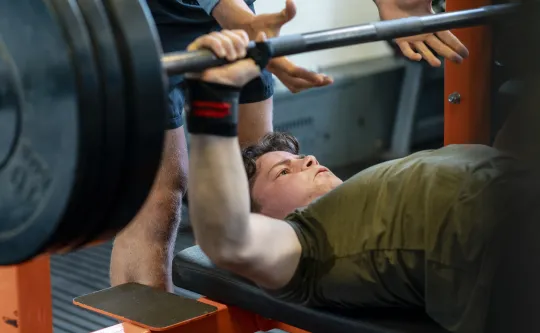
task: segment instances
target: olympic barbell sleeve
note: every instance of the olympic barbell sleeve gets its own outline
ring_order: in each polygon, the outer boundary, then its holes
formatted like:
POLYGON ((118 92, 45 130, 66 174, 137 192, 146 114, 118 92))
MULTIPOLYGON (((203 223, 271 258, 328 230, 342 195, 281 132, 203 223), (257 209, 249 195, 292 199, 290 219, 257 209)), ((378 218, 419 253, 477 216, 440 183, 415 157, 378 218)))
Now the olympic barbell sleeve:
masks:
MULTIPOLYGON (((272 38, 266 41, 268 47, 266 49, 270 51, 269 57, 276 57, 359 44, 392 39, 452 29, 474 26, 484 24, 502 15, 510 14, 518 9, 519 5, 515 4, 504 4, 481 7, 474 9, 417 17, 411 17, 327 30, 300 34, 295 34, 272 38)), ((229 62, 215 56, 211 51, 205 50, 167 53, 162 56, 162 64, 166 72, 170 75, 182 74, 191 71, 196 72, 212 67, 217 67, 229 62)), ((248 47, 248 53, 256 51, 257 46, 253 41, 248 47)))

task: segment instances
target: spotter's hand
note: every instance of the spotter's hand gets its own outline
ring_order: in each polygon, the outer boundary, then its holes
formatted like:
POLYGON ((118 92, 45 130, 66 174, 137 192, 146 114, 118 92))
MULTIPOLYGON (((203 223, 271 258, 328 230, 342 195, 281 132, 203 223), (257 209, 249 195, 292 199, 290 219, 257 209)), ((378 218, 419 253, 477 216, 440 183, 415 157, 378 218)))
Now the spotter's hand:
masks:
MULTIPOLYGON (((420 61, 423 59, 428 62, 431 66, 437 67, 441 66, 441 62, 433 52, 455 63, 461 63, 469 54, 467 49, 459 39, 453 34, 449 30, 437 32, 402 38, 397 38, 395 41, 401 50, 404 56, 414 61, 420 61)), ((418 16, 433 15, 432 0, 376 0, 380 16, 382 20, 390 20, 413 16, 418 16)))

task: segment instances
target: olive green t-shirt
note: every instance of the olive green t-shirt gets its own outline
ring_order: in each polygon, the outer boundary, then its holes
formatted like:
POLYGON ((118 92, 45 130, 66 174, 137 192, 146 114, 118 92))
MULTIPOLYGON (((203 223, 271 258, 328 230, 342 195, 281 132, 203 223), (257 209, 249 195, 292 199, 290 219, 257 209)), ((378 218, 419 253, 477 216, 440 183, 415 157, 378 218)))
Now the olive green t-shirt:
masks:
POLYGON ((449 331, 481 333, 493 270, 490 253, 491 241, 497 217, 492 208, 494 204, 492 193, 498 182, 504 178, 502 170, 511 159, 492 148, 480 145, 452 145, 436 150, 419 152, 403 158, 386 162, 362 171, 304 209, 295 212, 286 218, 297 234, 303 249, 300 263, 294 278, 284 289, 270 292, 279 298, 311 306, 353 309, 364 307, 400 307, 425 309, 428 315, 449 331))

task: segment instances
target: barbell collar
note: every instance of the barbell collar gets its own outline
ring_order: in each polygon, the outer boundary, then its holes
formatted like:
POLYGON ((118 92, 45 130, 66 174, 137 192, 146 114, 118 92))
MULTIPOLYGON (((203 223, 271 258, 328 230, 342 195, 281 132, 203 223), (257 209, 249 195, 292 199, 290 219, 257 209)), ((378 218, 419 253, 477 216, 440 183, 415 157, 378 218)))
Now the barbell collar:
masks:
MULTIPOLYGON (((272 38, 265 41, 271 51, 270 57, 277 57, 346 46, 393 39, 427 33, 486 24, 503 15, 507 15, 517 11, 519 4, 503 4, 482 7, 474 9, 417 17, 411 17, 377 22, 347 27, 300 34, 294 34, 272 38)), ((219 58, 209 50, 198 50, 187 52, 176 52, 164 54, 161 59, 163 67, 168 75, 176 75, 188 72, 198 72, 213 67, 221 66, 228 63, 226 59, 219 58)), ((248 47, 248 55, 258 47, 255 43, 251 42, 248 47)))

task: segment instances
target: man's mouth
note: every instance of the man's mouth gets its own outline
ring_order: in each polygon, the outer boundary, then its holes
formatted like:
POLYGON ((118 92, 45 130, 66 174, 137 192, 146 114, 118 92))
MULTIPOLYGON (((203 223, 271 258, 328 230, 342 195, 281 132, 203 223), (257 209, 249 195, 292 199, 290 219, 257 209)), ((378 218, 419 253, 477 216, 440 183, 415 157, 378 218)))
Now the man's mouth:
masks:
POLYGON ((325 173, 330 171, 326 168, 320 168, 317 173, 316 176, 322 173, 325 173))

